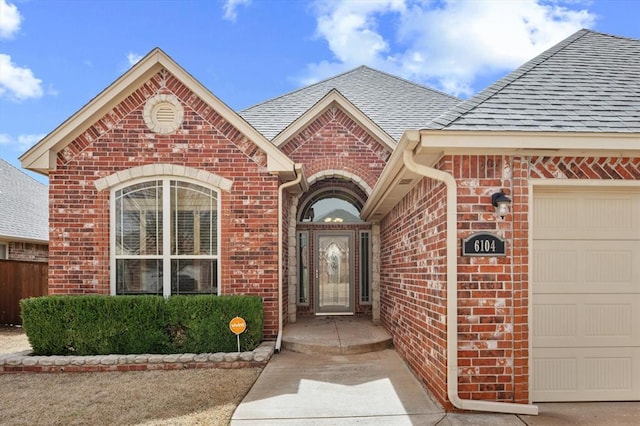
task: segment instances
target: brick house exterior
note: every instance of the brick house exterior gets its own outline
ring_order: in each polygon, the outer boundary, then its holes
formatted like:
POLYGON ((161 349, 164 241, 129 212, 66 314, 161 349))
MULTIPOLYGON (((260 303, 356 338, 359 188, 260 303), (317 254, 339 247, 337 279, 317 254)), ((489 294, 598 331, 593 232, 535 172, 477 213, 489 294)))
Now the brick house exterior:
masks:
POLYGON ((4 160, 0 158, 0 259, 4 259, 20 261, 47 262, 48 256, 48 195, 47 186, 34 179, 4 160))
POLYGON ((610 398, 640 400, 640 344, 635 313, 640 305, 640 156, 640 62, 640 42, 582 30, 466 102, 398 78, 363 67, 235 113, 162 52, 156 49, 21 158, 25 167, 50 175, 50 294, 147 292, 151 282, 158 294, 171 295, 182 283, 197 284, 207 270, 215 294, 257 294, 265 303, 265 338, 277 339, 286 324, 306 315, 331 314, 366 315, 383 324, 393 336, 396 349, 419 379, 446 408, 535 414, 532 402, 548 400, 600 400, 610 398), (462 240, 479 233, 489 233, 505 242, 505 254, 462 255, 462 240), (182 187, 211 202, 202 216, 179 206, 160 221, 153 216, 170 206, 182 187), (173 233, 185 223, 193 240, 191 257, 173 256, 181 243, 158 236, 173 233), (126 284, 126 272, 150 263, 172 272, 126 284), (501 191, 511 200, 504 218, 495 213, 491 195, 501 191), (577 358, 596 334, 605 343, 590 359, 577 358), (586 373, 592 358, 621 381, 586 373), (152 183, 155 206, 135 195, 138 186, 152 183), (580 240, 600 248, 591 267, 580 240), (610 304, 597 306, 591 294, 609 292, 610 304), (598 282, 573 277, 587 267, 598 282), (565 375, 562 367, 575 360, 576 378, 565 375), (579 304, 553 302, 572 292, 579 304), (607 83, 617 104, 613 105, 601 91, 607 83), (215 243, 202 250, 206 232, 215 236, 215 243), (600 58, 609 56, 621 64, 614 69, 600 58), (609 355, 625 347, 624 361, 609 355), (137 206, 135 227, 130 224, 132 206, 137 206), (199 273, 181 272, 180 261, 199 273), (621 222, 626 228, 606 228, 621 222), (554 261, 564 256, 576 262, 554 261), (562 85, 548 80, 555 75, 562 85))

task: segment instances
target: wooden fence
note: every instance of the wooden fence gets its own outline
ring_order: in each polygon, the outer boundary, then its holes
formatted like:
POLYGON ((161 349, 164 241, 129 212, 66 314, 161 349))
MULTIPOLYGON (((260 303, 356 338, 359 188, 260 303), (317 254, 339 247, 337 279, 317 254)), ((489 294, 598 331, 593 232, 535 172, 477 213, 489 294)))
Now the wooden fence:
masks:
POLYGON ((0 324, 21 324, 21 320, 19 303, 20 299, 41 296, 48 294, 47 282, 48 278, 48 262, 32 262, 8 260, 0 260, 0 324))

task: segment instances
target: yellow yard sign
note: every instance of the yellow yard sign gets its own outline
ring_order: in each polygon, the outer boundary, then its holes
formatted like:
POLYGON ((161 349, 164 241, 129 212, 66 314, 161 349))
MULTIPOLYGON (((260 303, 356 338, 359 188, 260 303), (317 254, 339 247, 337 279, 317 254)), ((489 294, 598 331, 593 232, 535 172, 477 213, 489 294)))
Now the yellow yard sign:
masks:
POLYGON ((246 329, 246 323, 244 319, 240 317, 235 317, 230 321, 229 326, 230 330, 235 334, 238 335, 243 333, 246 329))

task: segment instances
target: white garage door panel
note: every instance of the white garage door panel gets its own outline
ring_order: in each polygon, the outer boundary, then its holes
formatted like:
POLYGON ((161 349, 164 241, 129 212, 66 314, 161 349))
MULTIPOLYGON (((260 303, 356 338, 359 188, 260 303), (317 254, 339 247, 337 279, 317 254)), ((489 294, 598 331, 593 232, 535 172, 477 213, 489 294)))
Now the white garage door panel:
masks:
POLYGON ((534 246, 533 259, 533 273, 536 285, 535 293, 623 293, 640 292, 640 246, 637 241, 581 240, 536 240, 534 246))
POLYGON ((532 288, 532 358, 531 393, 533 401, 581 401, 640 400, 640 188, 607 189, 573 188, 534 189, 533 207, 533 244, 531 258, 532 288))
POLYGON ((591 191, 552 189, 545 189, 545 193, 535 196, 533 212, 533 225, 534 239, 598 239, 611 240, 640 239, 640 208, 639 195, 630 190, 622 191, 611 190, 591 191))
POLYGON ((599 347, 640 347, 640 294, 593 294, 581 295, 577 298, 575 294, 542 294, 535 297, 533 307, 533 345, 536 349, 553 347, 562 348, 599 347))
POLYGON ((532 378, 532 400, 537 402, 572 401, 637 400, 640 396, 638 391, 640 382, 640 348, 591 348, 587 351, 577 351, 573 348, 565 349, 558 349, 536 348, 536 354, 532 367, 536 373, 532 378))

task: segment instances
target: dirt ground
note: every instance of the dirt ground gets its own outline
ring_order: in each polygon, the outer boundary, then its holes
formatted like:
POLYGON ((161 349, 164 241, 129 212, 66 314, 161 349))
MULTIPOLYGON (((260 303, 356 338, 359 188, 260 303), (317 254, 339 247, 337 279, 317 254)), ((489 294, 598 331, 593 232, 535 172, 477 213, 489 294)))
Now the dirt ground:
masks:
MULTIPOLYGON (((86 424, 105 425, 109 424, 134 425, 228 425, 233 412, 260 374, 261 369, 199 369, 195 370, 92 373, 0 374, 0 425, 15 425, 20 424, 39 425, 86 424)), ((0 353, 8 353, 31 349, 21 329, 0 328, 0 353)))

